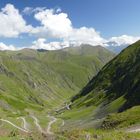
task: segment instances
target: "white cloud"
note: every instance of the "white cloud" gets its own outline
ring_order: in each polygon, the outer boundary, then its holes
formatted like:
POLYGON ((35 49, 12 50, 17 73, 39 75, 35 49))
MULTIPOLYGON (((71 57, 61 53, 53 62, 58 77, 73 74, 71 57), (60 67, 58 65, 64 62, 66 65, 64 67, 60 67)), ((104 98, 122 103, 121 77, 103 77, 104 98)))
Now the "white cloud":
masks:
POLYGON ((29 7, 25 7, 22 12, 23 14, 30 15, 34 13, 40 12, 46 9, 46 7, 35 7, 37 8, 29 7))
POLYGON ((113 37, 108 40, 108 44, 109 43, 111 44, 109 45, 116 46, 128 45, 132 44, 140 39, 140 37, 129 36, 127 35, 121 35, 123 36, 113 37))
POLYGON ((33 11, 33 7, 25 7, 22 12, 25 14, 30 15, 33 11))
POLYGON ((99 32, 98 32, 93 28, 82 27, 80 28, 75 29, 77 28, 74 29, 73 27, 73 31, 67 39, 69 42, 72 42, 77 45, 84 44, 99 45, 103 45, 103 44, 105 41, 106 40, 101 37, 99 32))
POLYGON ((52 50, 56 50, 64 48, 69 47, 70 43, 69 45, 69 42, 53 42, 47 43, 47 40, 43 38, 39 38, 38 40, 34 41, 32 46, 29 48, 36 49, 41 49, 52 50))
POLYGON ((12 51, 16 50, 16 47, 12 45, 7 45, 2 42, 0 42, 0 50, 3 50, 1 51, 6 50, 12 50, 12 51))
POLYGON ((99 33, 95 31, 95 29, 93 28, 88 28, 84 27, 77 29, 73 29, 73 30, 69 36, 64 38, 63 40, 58 42, 59 41, 49 42, 49 44, 45 38, 40 38, 33 42, 33 46, 32 44, 31 48, 36 49, 41 49, 52 50, 56 50, 72 46, 78 46, 82 44, 89 44, 94 46, 99 45, 105 45, 103 44, 106 40, 102 38, 101 38, 99 33))
POLYGON ((0 36, 3 37, 16 37, 20 35, 18 34, 25 33, 31 32, 30 31, 32 28, 32 26, 26 24, 26 22, 20 14, 18 10, 19 9, 16 9, 12 4, 8 4, 3 8, 1 9, 0 14, 0 36))
MULTIPOLYGON (((44 31, 44 33, 46 32, 48 37, 59 38, 64 38, 69 36, 69 35, 72 31, 72 24, 70 19, 69 19, 67 14, 65 13, 60 13, 60 9, 55 9, 57 10, 51 9, 46 9, 44 10, 39 12, 34 15, 36 16, 34 16, 36 20, 37 20, 41 23, 42 27, 43 28, 39 27, 36 29, 40 29, 44 31)), ((37 31, 40 32, 40 30, 37 31)))
POLYGON ((71 21, 68 16, 67 13, 63 13, 60 8, 54 9, 47 9, 44 7, 38 7, 34 8, 30 7, 25 7, 23 11, 23 13, 27 14, 31 14, 34 13, 34 17, 40 24, 40 26, 34 27, 30 26, 32 25, 27 25, 26 21, 23 18, 18 9, 16 9, 12 4, 8 4, 3 8, 1 9, 0 16, 0 25, 1 29, 0 32, 0 36, 5 37, 17 37, 22 33, 29 33, 29 34, 37 36, 39 38, 43 38, 48 39, 48 38, 60 40, 59 39, 62 41, 59 43, 54 42, 50 44, 57 47, 56 43, 57 44, 63 45, 62 42, 69 42, 69 44, 72 44, 79 45, 83 43, 85 44, 98 45, 102 45, 104 41, 104 40, 97 31, 93 28, 82 27, 80 28, 74 28, 71 21))
MULTIPOLYGON (((36 27, 32 27, 31 25, 28 25, 19 12, 19 10, 15 8, 12 4, 8 4, 3 8, 1 9, 0 14, 0 37, 17 37, 24 32, 37 37, 40 38, 33 42, 31 48, 42 49, 52 50, 64 48, 72 45, 73 46, 82 45, 80 44, 100 45, 108 47, 109 46, 113 47, 122 46, 126 46, 133 43, 139 39, 140 39, 140 37, 136 37, 125 35, 120 36, 116 37, 113 37, 107 40, 102 37, 98 31, 97 31, 93 28, 82 27, 78 28, 74 28, 72 24, 72 22, 68 16, 68 14, 63 12, 60 8, 54 9, 48 9, 45 7, 35 7, 37 8, 29 7, 25 7, 23 11, 21 11, 25 14, 34 14, 34 18, 41 24, 36 27), (58 41, 48 42, 46 41, 50 39, 55 40, 55 39, 58 41)), ((8 49, 9 48, 14 50, 16 48, 12 45, 8 46, 3 43, 1 43, 2 48, 8 49)))
POLYGON ((63 40, 65 42, 69 42, 69 44, 73 44, 78 45, 85 43, 83 44, 99 45, 103 45, 103 43, 106 40, 101 37, 99 32, 98 32, 93 28, 82 27, 80 28, 74 28, 71 21, 66 13, 61 12, 61 9, 46 9, 36 13, 34 17, 35 17, 36 21, 37 19, 41 24, 42 25, 35 28, 32 31, 33 34, 39 36, 37 37, 50 38, 60 39, 63 40))
POLYGON ((105 47, 114 52, 117 53, 121 52, 124 48, 128 47, 129 45, 134 43, 140 39, 140 37, 129 36, 127 35, 121 35, 123 36, 113 37, 112 37, 105 42, 104 45, 105 47))

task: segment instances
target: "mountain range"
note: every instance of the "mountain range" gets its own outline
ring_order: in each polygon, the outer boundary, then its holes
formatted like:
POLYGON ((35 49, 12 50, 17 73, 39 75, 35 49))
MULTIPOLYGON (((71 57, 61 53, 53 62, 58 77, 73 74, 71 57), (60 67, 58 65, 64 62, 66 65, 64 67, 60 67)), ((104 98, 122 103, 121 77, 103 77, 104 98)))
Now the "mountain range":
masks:
MULTIPOLYGON (((28 133, 28 129, 33 132, 31 134, 24 137, 27 138, 31 137, 34 139, 45 139, 49 134, 49 139, 55 138, 57 139, 68 138, 72 139, 74 138, 81 139, 86 136, 92 135, 93 138, 103 137, 106 139, 110 139, 113 133, 115 137, 115 140, 124 138, 125 137, 136 138, 140 135, 135 135, 126 134, 124 129, 132 126, 139 125, 140 120, 139 113, 140 97, 139 93, 140 77, 139 71, 140 67, 139 63, 140 57, 140 40, 131 45, 116 56, 116 55, 105 48, 100 46, 93 46, 84 44, 80 46, 66 48, 54 51, 25 49, 17 51, 0 51, 0 105, 1 125, 0 132, 4 131, 2 138, 9 135, 15 139, 17 139, 24 135, 11 127, 13 126, 28 133), (21 124, 20 118, 23 122, 23 128, 18 128, 21 124), (118 130, 112 131, 114 128, 124 130, 120 132, 118 130), (55 134, 50 130, 53 123, 53 130, 55 134), (105 131, 110 128, 110 132, 105 131), (46 123, 48 127, 46 132, 46 123)), ((132 128, 128 131, 137 129, 132 128)))
POLYGON ((4 127, 0 127, 0 133, 2 140, 5 136, 12 135, 10 134, 17 136, 13 139, 18 139, 22 133, 15 131, 13 125, 20 126, 22 120, 18 119, 19 118, 23 119, 24 127, 27 125, 29 130, 33 131, 33 137, 36 139, 40 139, 40 134, 37 130, 39 125, 35 125, 39 121, 41 125, 39 128, 40 131, 46 127, 50 117, 46 115, 55 110, 67 102, 73 96, 91 79, 93 74, 95 75, 105 64, 115 56, 113 53, 104 48, 100 46, 80 45, 82 46, 71 48, 66 48, 61 50, 53 51, 39 50, 25 49, 17 51, 1 51, 0 54, 0 116, 1 122, 4 127), (34 123, 34 118, 35 120, 36 123, 34 123), (4 133, 1 134, 4 130, 4 133), (6 122, 10 121, 10 123, 6 122), (14 134, 17 132, 18 134, 14 134))

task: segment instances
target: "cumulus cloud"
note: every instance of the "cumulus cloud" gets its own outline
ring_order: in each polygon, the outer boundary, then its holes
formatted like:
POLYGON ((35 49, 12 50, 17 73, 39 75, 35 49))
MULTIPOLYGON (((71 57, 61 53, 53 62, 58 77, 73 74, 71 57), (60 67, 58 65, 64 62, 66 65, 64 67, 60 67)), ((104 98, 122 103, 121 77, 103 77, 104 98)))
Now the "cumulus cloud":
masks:
POLYGON ((93 28, 82 27, 80 28, 74 28, 71 21, 66 13, 63 13, 59 8, 57 9, 46 9, 36 13, 34 16, 36 20, 38 20, 41 24, 42 25, 35 28, 32 31, 33 34, 43 38, 47 37, 48 38, 54 38, 63 40, 63 42, 69 42, 69 44, 73 44, 77 45, 82 44, 88 44, 86 43, 93 45, 103 45, 103 43, 106 40, 101 37, 99 32, 98 32, 93 28))
POLYGON ((65 45, 66 42, 70 42, 68 43, 71 44, 79 45, 83 43, 85 44, 98 45, 103 45, 104 39, 101 37, 99 32, 98 32, 93 28, 82 27, 80 28, 74 28, 71 21, 68 16, 67 13, 63 13, 61 9, 60 8, 54 9, 48 9, 44 7, 38 7, 34 8, 30 7, 25 7, 23 11, 23 13, 27 14, 31 14, 34 13, 34 17, 40 24, 40 26, 34 27, 30 26, 32 25, 27 25, 26 21, 23 18, 18 9, 16 9, 12 4, 8 4, 3 8, 1 9, 0 16, 0 25, 1 29, 0 32, 0 36, 5 37, 17 37, 22 33, 28 33, 31 35, 37 36, 39 38, 44 38, 48 40, 48 38, 54 39, 61 40, 60 43, 56 42, 50 43, 51 45, 56 46, 58 46, 55 44, 65 45))
MULTIPOLYGON (((51 49, 57 48, 61 48, 62 42, 65 42, 63 43, 64 45, 67 41, 70 46, 71 44, 77 46, 77 45, 86 44, 94 45, 111 46, 111 47, 116 46, 122 46, 127 45, 126 46, 133 43, 139 39, 139 37, 136 37, 124 35, 117 37, 113 37, 109 39, 108 40, 103 38, 98 31, 97 31, 93 28, 82 27, 80 28, 74 28, 71 21, 68 16, 67 14, 62 12, 61 9, 44 9, 38 12, 34 15, 35 19, 39 21, 41 25, 41 26, 36 27, 32 32, 34 34, 44 38, 50 38, 61 39, 61 42, 49 43, 45 44, 46 40, 42 42, 42 45, 38 45, 41 46, 47 46, 47 48, 51 49), (56 47, 54 47, 54 43, 56 47), (52 45, 53 47, 49 46, 52 45), (59 47, 57 46, 60 45, 59 47)), ((40 40, 39 38, 36 43, 40 40)))
POLYGON ((12 50, 12 51, 16 50, 16 47, 12 45, 7 45, 2 42, 0 42, 0 49, 1 51, 8 50, 12 50))
POLYGON ((12 4, 8 4, 3 8, 1 9, 0 14, 0 36, 3 37, 16 37, 20 34, 22 33, 26 33, 30 32, 30 31, 32 28, 32 26, 26 24, 26 22, 20 14, 18 10, 19 9, 16 9, 12 4))
POLYGON ((33 42, 33 45, 30 47, 33 49, 41 49, 52 50, 56 50, 68 47, 73 46, 73 47, 78 46, 82 44, 89 44, 94 46, 99 45, 104 45, 105 40, 99 36, 101 35, 92 28, 89 28, 89 29, 85 27, 83 27, 79 29, 73 29, 73 32, 68 36, 70 37, 68 37, 63 40, 58 42, 59 41, 47 42, 48 41, 44 38, 40 38, 33 42))
POLYGON ((69 37, 66 39, 70 42, 74 42, 72 43, 78 45, 82 44, 86 44, 97 45, 103 45, 103 44, 105 41, 106 40, 101 37, 99 32, 98 32, 93 28, 82 27, 77 29, 75 28, 73 28, 73 30, 69 37))
POLYGON ((48 37, 60 38, 64 38, 69 36, 69 35, 72 31, 72 24, 70 19, 69 19, 67 14, 65 13, 60 13, 60 10, 59 9, 53 10, 55 9, 46 9, 44 10, 43 10, 39 12, 34 15, 35 19, 39 21, 41 23, 42 27, 35 28, 37 29, 36 33, 39 32, 39 33, 43 31, 44 31, 44 33, 46 32, 48 37))
POLYGON ((115 46, 128 45, 129 45, 139 40, 140 38, 140 37, 136 37, 125 35, 121 35, 123 36, 113 37, 108 40, 108 43, 110 43, 110 45, 115 46))
POLYGON ((121 35, 123 36, 113 37, 112 37, 105 42, 107 43, 104 43, 104 46, 110 50, 116 53, 119 53, 120 52, 129 45, 132 44, 140 39, 140 37, 129 36, 127 35, 121 35))
MULTIPOLYGON (((33 42, 31 48, 42 49, 52 50, 64 48, 70 46, 77 46, 83 44, 89 44, 94 46, 97 45, 101 45, 106 47, 110 46, 111 47, 123 46, 123 47, 133 43, 139 39, 140 39, 140 37, 136 37, 125 35, 120 36, 116 37, 112 37, 109 39, 104 39, 98 31, 97 31, 93 28, 82 27, 78 28, 73 27, 72 22, 68 16, 68 14, 63 12, 60 8, 52 9, 48 9, 45 7, 35 7, 37 8, 29 7, 25 7, 22 13, 29 15, 31 14, 33 15, 35 20, 39 22, 38 26, 34 27, 32 25, 28 25, 21 14, 20 14, 19 10, 15 8, 13 4, 7 4, 5 7, 0 10, 0 37, 17 37, 21 34, 23 33, 27 33, 38 38, 37 40, 33 42), (53 40, 57 40, 58 41, 48 42, 49 39, 53 40)), ((12 45, 7 46, 3 43, 1 43, 2 48, 8 49, 9 48, 14 50, 16 48, 12 45)))
POLYGON ((47 40, 44 38, 40 38, 38 39, 32 43, 34 44, 29 48, 34 49, 39 49, 52 50, 56 50, 64 48, 69 47, 69 42, 53 42, 47 43, 47 40))

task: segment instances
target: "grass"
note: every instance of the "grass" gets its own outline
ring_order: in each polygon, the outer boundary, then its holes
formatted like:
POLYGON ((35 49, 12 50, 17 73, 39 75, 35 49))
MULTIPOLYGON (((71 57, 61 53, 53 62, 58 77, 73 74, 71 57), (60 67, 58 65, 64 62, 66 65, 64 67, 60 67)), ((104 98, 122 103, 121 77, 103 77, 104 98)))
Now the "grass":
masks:
POLYGON ((65 120, 70 120, 68 119, 72 120, 70 119, 75 120, 84 119, 84 118, 89 116, 87 115, 92 115, 93 111, 94 113, 95 108, 93 107, 87 107, 83 108, 77 108, 67 111, 66 111, 59 116, 65 120))
POLYGON ((84 103, 88 103, 86 105, 96 105, 98 101, 95 101, 98 95, 102 95, 100 99, 98 100, 102 101, 99 103, 102 103, 106 101, 106 104, 110 104, 107 106, 109 106, 108 111, 112 112, 120 110, 123 111, 127 109, 140 104, 140 93, 139 95, 140 89, 139 87, 140 83, 140 71, 139 73, 140 65, 139 63, 140 59, 140 54, 139 56, 140 50, 140 41, 137 41, 137 42, 131 45, 127 48, 125 49, 118 55, 112 60, 104 66, 96 76, 92 78, 92 80, 84 87, 80 93, 73 98, 73 101, 75 101, 75 105, 79 105, 76 100, 80 101, 81 99, 81 103, 84 107, 85 105, 84 103))
POLYGON ((83 46, 79 51, 82 51, 82 54, 75 53, 75 49, 66 51, 62 50, 57 51, 37 52, 39 51, 25 49, 20 51, 10 52, 11 51, 0 52, 1 59, 0 68, 1 72, 0 73, 0 100, 4 102, 8 106, 0 105, 5 110, 11 111, 20 110, 22 116, 24 113, 26 108, 39 111, 45 109, 50 110, 62 104, 75 94, 79 92, 80 89, 84 86, 91 76, 92 74, 96 74, 99 70, 110 58, 115 55, 105 49, 100 47, 96 48, 89 46, 85 50, 83 46), (95 56, 94 50, 99 52, 95 56), (104 58, 100 58, 100 52, 104 58), (90 54, 87 53, 89 48, 90 52, 91 50, 90 54), (101 60, 104 59, 104 61, 101 60))
MULTIPOLYGON (((88 118, 89 121, 84 126, 89 128, 92 126, 88 123, 90 122, 93 126, 94 128, 93 121, 99 119, 105 119, 101 125, 103 129, 109 129, 110 127, 110 131, 115 128, 128 128, 129 126, 138 125, 140 124, 140 107, 139 109, 140 101, 140 87, 139 89, 140 81, 140 62, 139 64, 140 58, 140 41, 137 41, 137 42, 131 45, 123 51, 103 67, 96 76, 91 79, 88 83, 81 91, 81 92, 72 98, 72 110, 79 108, 91 107, 95 107, 95 113, 93 113, 93 114, 89 112, 86 114, 87 118, 82 119, 83 122, 88 118), (89 119, 87 114, 92 114, 92 120, 89 119)), ((79 116, 81 115, 77 114, 75 115, 79 116)), ((86 108, 85 111, 86 113, 86 108)))
POLYGON ((118 98, 112 102, 108 105, 108 112, 118 112, 121 106, 123 106, 123 105, 126 101, 126 99, 122 96, 118 98))
POLYGON ((103 123, 103 128, 126 128, 124 127, 128 128, 128 127, 140 124, 140 106, 136 106, 132 108, 125 111, 121 113, 114 113, 107 116, 103 123))
MULTIPOLYGON (((73 140, 84 140, 89 138, 89 136, 91 140, 132 140, 134 139, 139 140, 140 136, 140 133, 128 133, 121 131, 113 130, 109 131, 105 130, 107 131, 103 130, 94 130, 96 129, 90 130, 79 130, 75 129, 75 130, 68 132, 70 131, 65 131, 61 134, 62 133, 58 134, 61 135, 63 134, 64 138, 64 140, 68 140, 66 139, 73 140)), ((59 138, 58 136, 58 140, 59 140, 59 138)), ((61 140, 61 137, 60 139, 61 140)))
POLYGON ((62 129, 64 130, 68 130, 68 131, 73 129, 74 128, 81 129, 90 128, 94 128, 97 122, 98 121, 94 121, 94 118, 96 107, 92 106, 88 107, 82 108, 76 108, 69 110, 57 115, 57 118, 59 118, 63 120, 64 120, 65 124, 62 129))
MULTIPOLYGON (((1 61, 0 64, 0 114, 1 118, 9 120, 19 126, 23 125, 21 121, 16 119, 21 116, 26 118, 27 122, 29 123, 32 130, 34 130, 32 137, 35 139, 41 139, 41 135, 37 133, 37 130, 32 120, 29 115, 32 113, 38 118, 41 126, 45 129, 49 121, 47 117, 48 112, 51 112, 55 110, 70 99, 73 96, 80 91, 80 90, 89 80, 94 75, 102 68, 104 64, 114 57, 114 54, 101 47, 93 48, 95 47, 87 46, 85 47, 72 49, 53 51, 38 52, 38 51, 26 49, 18 51, 13 52, 9 51, 0 52, 1 61)), ((17 139, 22 136, 31 139, 30 136, 26 136, 8 124, 4 124, 2 128, 6 133, 6 137, 0 133, 0 137, 3 139, 17 139), (14 130, 16 134, 11 134, 14 130)), ((79 110, 74 110, 70 116, 71 120, 74 116, 73 120, 78 120, 80 117, 83 118, 93 109, 88 108, 85 112, 81 110, 77 112, 79 110)), ((58 125, 62 123, 61 117, 56 124, 54 124, 53 128, 56 132, 58 129, 58 125)), ((64 116, 65 118, 68 116, 64 116)), ((1 128, 0 132, 2 132, 1 128)))

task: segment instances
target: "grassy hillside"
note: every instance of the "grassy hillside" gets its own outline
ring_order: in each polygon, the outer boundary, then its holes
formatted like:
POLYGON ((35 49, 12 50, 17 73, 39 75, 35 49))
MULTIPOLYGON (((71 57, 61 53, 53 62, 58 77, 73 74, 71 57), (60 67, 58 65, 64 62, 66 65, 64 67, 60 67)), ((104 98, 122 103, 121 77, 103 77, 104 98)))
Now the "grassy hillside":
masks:
MULTIPOLYGON (((73 100, 77 99, 81 97, 85 98, 84 101, 86 101, 85 105, 96 104, 100 104, 101 102, 106 100, 106 104, 110 104, 112 107, 118 105, 118 107, 119 111, 124 110, 133 106, 138 105, 140 104, 139 88, 140 82, 140 75, 139 71, 140 67, 139 63, 140 57, 140 41, 139 41, 134 44, 130 46, 126 49, 122 51, 122 52, 106 65, 103 68, 87 85, 73 100), (94 100, 96 100, 97 98, 98 102, 94 100)), ((83 100, 81 104, 84 104, 83 100)), ((79 99, 79 103, 80 105, 80 101, 79 99)))
POLYGON ((0 80, 1 78, 0 86, 1 100, 0 100, 2 108, 9 110, 14 108, 18 109, 23 110, 28 106, 37 108, 42 107, 46 105, 51 107, 56 105, 62 102, 71 96, 78 91, 81 87, 85 85, 87 81, 91 78, 92 73, 96 74, 102 66, 114 56, 114 55, 102 47, 82 46, 76 48, 70 49, 68 48, 63 50, 53 51, 42 51, 42 52, 34 50, 25 49, 20 51, 12 52, 8 51, 0 52, 0 80), (3 104, 7 104, 7 108, 5 108, 3 104), (94 55, 98 50, 98 54, 94 55), (99 55, 102 54, 102 56, 99 55))
MULTIPOLYGON (((81 45, 83 46, 72 48, 68 48, 61 50, 53 51, 37 50, 25 49, 18 51, 1 51, 0 54, 0 115, 0 119, 4 119, 9 120, 18 126, 22 126, 22 120, 18 119, 19 117, 23 116, 30 125, 29 128, 35 130, 32 132, 36 132, 35 128, 34 120, 30 117, 33 115, 37 117, 39 121, 41 126, 45 129, 50 119, 47 115, 49 111, 50 112, 57 109, 76 93, 91 79, 92 75, 97 73, 103 66, 107 62, 115 55, 104 48, 99 46, 95 47, 87 45, 81 45)), ((1 136, 10 135, 11 131, 14 131, 14 127, 6 123, 2 122, 0 132, 4 131, 1 136)))
POLYGON ((123 112, 117 113, 113 113, 107 116, 105 120, 103 121, 102 128, 107 129, 105 128, 110 129, 114 128, 112 129, 118 129, 126 127, 129 131, 129 127, 131 126, 135 126, 136 124, 140 124, 140 106, 134 106, 136 107, 132 107, 132 108, 127 110, 123 112))
POLYGON ((73 102, 71 106, 72 110, 66 112, 60 115, 61 117, 71 124, 72 129, 76 126, 84 129, 87 128, 87 129, 95 127, 97 128, 102 127, 102 123, 105 126, 112 125, 115 127, 123 126, 121 127, 127 127, 134 124, 139 124, 139 114, 138 107, 135 109, 129 109, 135 106, 140 105, 140 70, 140 62, 139 64, 140 56, 140 40, 130 46, 124 50, 117 56, 103 67, 99 73, 80 91, 78 95, 77 95, 72 98, 72 102, 73 102), (127 110, 127 111, 121 114, 120 112, 127 110), (108 116, 107 115, 111 113, 115 113, 108 116), (72 116, 76 113, 76 117, 72 116))

